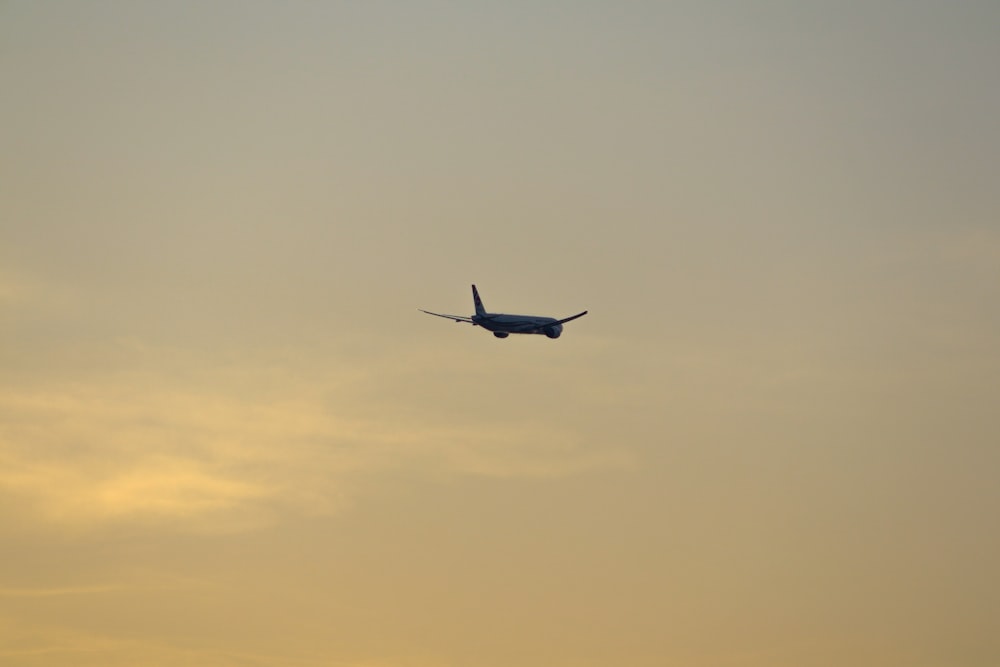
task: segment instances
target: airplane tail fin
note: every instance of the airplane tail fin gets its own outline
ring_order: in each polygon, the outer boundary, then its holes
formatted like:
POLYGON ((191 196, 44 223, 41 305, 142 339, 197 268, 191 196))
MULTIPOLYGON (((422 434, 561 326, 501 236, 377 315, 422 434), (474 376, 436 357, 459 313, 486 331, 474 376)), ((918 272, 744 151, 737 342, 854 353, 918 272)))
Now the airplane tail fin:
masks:
POLYGON ((473 283, 472 288, 473 296, 475 307, 476 314, 481 316, 486 315, 486 311, 484 307, 480 297, 477 288, 473 283))

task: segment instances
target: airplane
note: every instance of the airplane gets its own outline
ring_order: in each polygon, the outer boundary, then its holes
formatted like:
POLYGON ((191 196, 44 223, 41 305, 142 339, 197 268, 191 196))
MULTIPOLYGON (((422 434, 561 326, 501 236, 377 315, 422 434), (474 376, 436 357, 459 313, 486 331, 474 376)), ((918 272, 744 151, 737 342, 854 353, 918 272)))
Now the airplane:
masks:
POLYGON ((562 334, 563 324, 587 314, 588 310, 563 319, 557 319, 549 317, 488 313, 484 307, 476 287, 473 283, 472 290, 476 313, 470 317, 441 314, 419 309, 424 313, 482 327, 492 332, 496 338, 507 338, 511 333, 520 334, 543 334, 552 339, 556 339, 562 334))

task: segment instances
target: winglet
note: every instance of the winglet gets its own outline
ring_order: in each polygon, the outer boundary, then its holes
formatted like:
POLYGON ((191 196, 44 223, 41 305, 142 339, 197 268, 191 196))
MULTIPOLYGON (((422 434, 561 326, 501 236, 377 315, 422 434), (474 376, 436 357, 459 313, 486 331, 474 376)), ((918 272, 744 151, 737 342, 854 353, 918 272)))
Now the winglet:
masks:
POLYGON ((563 324, 570 321, 578 318, 588 314, 588 311, 584 311, 580 313, 564 319, 558 320, 555 324, 563 324))

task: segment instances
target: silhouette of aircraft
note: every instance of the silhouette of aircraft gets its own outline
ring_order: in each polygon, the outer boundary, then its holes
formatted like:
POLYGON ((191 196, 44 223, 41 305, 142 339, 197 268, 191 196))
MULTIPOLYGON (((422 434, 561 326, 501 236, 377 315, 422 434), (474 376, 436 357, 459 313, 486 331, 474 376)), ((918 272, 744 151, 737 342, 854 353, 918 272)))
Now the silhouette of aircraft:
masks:
POLYGON ((476 312, 470 317, 442 314, 419 309, 421 312, 459 322, 469 323, 475 326, 479 326, 490 331, 498 338, 505 338, 512 334, 543 334, 552 339, 558 338, 561 334, 565 323, 586 315, 588 310, 563 319, 548 317, 490 313, 485 310, 476 286, 472 285, 473 298, 476 312))

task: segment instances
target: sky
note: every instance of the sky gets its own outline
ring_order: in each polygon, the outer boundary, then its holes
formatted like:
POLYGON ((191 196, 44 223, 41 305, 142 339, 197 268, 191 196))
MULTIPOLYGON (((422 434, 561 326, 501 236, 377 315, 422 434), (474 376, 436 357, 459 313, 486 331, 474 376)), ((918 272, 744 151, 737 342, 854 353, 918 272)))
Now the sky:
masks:
POLYGON ((1000 4, 986 1, 873 0, 386 2, 8 2, 0 4, 0 663, 14 667, 270 667, 661 667, 995 666, 1000 658, 1000 112, 1000 4), (567 324, 561 339, 516 335, 504 340, 417 311, 471 314, 473 282, 490 311, 585 317, 567 324))

